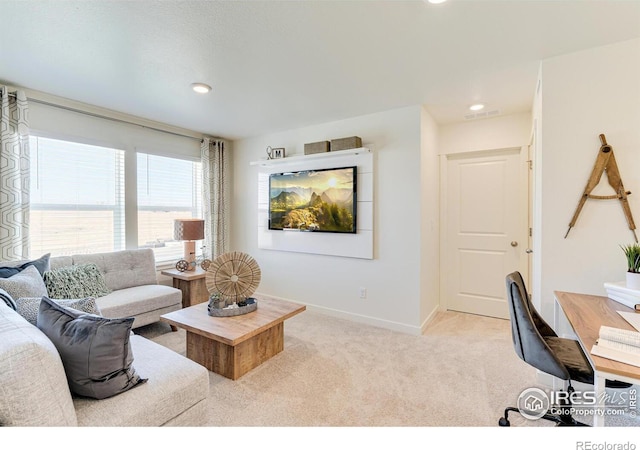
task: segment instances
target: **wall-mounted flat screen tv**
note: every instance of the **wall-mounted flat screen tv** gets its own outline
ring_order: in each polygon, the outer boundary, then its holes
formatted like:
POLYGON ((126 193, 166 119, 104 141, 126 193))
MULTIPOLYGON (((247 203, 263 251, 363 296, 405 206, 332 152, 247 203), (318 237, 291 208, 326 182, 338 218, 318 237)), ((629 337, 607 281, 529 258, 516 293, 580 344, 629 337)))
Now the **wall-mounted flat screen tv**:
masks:
POLYGON ((342 233, 356 233, 356 206, 357 166, 349 167, 280 173, 271 174, 269 181, 269 230, 289 230, 342 233))

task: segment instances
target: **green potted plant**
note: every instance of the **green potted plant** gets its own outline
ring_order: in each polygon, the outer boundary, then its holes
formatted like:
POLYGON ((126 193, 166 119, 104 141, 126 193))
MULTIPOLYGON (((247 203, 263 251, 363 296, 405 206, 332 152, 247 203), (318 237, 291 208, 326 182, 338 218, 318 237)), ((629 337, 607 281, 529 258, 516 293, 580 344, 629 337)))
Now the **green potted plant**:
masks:
POLYGON ((627 245, 621 247, 626 257, 627 262, 626 285, 628 288, 640 290, 640 244, 636 243, 627 245))

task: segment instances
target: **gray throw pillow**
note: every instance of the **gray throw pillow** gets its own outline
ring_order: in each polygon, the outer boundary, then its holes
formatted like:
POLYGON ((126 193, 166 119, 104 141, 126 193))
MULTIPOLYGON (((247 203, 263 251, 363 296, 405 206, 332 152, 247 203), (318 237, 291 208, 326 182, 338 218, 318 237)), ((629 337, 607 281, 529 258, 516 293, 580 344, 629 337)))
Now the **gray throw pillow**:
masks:
POLYGON ((79 396, 102 399, 122 393, 147 381, 139 376, 132 365, 134 358, 129 340, 133 318, 110 319, 77 311, 60 305, 44 296, 40 304, 37 326, 53 343, 61 357, 71 392, 79 396))
MULTIPOLYGON (((16 311, 28 321, 36 326, 39 308, 42 297, 28 297, 26 298, 20 298, 15 301, 16 305, 16 311)), ((96 315, 102 315, 93 297, 88 297, 81 299, 60 299, 54 300, 57 304, 83 312, 96 315)))
POLYGON ((16 311, 17 308, 14 299, 12 298, 10 294, 3 289, 0 289, 0 300, 4 303, 9 307, 16 311))
POLYGON ((35 260, 25 262, 19 265, 11 266, 6 265, 0 266, 0 278, 8 278, 22 271, 27 267, 32 265, 36 267, 42 277, 46 271, 50 270, 50 253, 44 255, 40 258, 35 260))
POLYGON ((70 299, 90 297, 98 298, 106 295, 110 293, 110 289, 106 286, 104 276, 98 267, 94 264, 68 266, 45 272, 44 279, 49 298, 62 299, 70 299))
POLYGON ((0 288, 6 291, 14 300, 23 297, 41 297, 47 295, 47 289, 39 272, 35 266, 29 266, 22 271, 8 278, 0 278, 0 288))

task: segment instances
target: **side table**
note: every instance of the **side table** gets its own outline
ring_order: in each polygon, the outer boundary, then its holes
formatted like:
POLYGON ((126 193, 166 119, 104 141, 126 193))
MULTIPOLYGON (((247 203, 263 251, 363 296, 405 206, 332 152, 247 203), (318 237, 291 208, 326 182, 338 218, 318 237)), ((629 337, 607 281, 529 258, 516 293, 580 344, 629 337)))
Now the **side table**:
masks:
POLYGON ((192 271, 186 271, 182 272, 175 269, 161 270, 161 274, 169 276, 173 278, 173 287, 182 290, 182 307, 185 308, 208 301, 209 295, 205 282, 206 272, 199 267, 192 271))

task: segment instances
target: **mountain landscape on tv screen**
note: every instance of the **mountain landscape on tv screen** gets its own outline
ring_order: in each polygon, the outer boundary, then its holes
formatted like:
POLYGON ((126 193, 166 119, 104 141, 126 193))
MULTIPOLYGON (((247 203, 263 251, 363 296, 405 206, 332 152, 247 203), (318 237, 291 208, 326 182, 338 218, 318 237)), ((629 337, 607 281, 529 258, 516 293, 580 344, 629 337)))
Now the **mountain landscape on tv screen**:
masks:
MULTIPOLYGON (((349 182, 342 182, 350 187, 335 187, 338 182, 335 177, 330 173, 325 175, 317 187, 306 187, 298 185, 288 184, 296 180, 292 177, 272 180, 270 192, 270 229, 292 229, 308 231, 355 232, 353 183, 351 178, 349 182), (325 188, 321 187, 326 183, 325 179, 329 180, 330 187, 325 188)), ((307 179, 303 180, 308 183, 307 179)))

